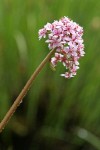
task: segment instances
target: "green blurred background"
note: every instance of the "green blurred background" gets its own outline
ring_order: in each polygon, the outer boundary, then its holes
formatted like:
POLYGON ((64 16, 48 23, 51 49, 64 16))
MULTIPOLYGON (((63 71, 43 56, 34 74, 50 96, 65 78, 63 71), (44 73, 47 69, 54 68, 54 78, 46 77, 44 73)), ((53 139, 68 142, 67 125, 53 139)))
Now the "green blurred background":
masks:
POLYGON ((28 79, 35 69, 47 54, 48 52, 48 48, 44 41, 45 40, 38 41, 38 30, 44 26, 48 22, 52 22, 53 20, 61 18, 63 16, 67 16, 81 25, 84 29, 84 42, 86 55, 80 61, 80 68, 78 71, 77 76, 69 80, 59 76, 63 69, 60 65, 54 73, 50 68, 48 63, 36 79, 31 89, 18 109, 0 136, 0 150, 100 150, 100 67, 100 0, 29 0, 0 0, 0 119, 1 121, 7 111, 16 98, 28 79))

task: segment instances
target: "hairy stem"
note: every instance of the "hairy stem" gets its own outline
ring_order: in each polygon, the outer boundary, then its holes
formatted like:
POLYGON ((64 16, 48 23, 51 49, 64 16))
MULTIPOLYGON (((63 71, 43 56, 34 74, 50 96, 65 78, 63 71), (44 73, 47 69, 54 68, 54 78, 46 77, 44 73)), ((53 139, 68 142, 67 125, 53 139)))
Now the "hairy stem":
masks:
POLYGON ((22 90, 12 105, 4 117, 0 124, 0 132, 2 132, 2 130, 3 130, 5 126, 8 122, 16 110, 17 108, 20 104, 30 88, 34 80, 37 76, 44 66, 48 61, 51 57, 51 56, 54 52, 56 50, 51 50, 47 56, 45 58, 40 64, 35 71, 31 76, 22 90))

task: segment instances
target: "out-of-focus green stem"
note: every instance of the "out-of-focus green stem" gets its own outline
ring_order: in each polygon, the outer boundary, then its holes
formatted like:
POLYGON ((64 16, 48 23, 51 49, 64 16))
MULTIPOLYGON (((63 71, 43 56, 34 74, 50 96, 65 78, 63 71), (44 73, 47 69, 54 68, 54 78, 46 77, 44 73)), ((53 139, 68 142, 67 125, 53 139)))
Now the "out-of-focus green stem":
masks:
POLYGON ((32 75, 29 79, 24 87, 14 102, 7 113, 4 117, 0 124, 0 132, 2 132, 2 130, 3 130, 5 126, 8 122, 16 110, 17 108, 20 104, 21 102, 22 104, 23 99, 27 93, 31 86, 34 80, 42 69, 47 62, 48 62, 52 55, 55 51, 56 50, 51 50, 47 56, 45 58, 40 64, 32 75))

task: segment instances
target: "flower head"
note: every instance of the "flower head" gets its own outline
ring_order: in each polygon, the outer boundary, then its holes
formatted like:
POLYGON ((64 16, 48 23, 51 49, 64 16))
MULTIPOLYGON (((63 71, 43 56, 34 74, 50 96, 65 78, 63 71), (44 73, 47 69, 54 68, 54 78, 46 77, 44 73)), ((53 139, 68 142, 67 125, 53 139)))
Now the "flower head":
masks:
POLYGON ((85 52, 84 51, 83 39, 82 38, 83 32, 83 28, 76 23, 71 20, 67 17, 64 17, 59 20, 60 21, 55 21, 52 23, 47 23, 43 28, 39 30, 39 39, 43 38, 47 38, 45 42, 48 43, 48 46, 50 50, 55 49, 55 53, 53 57, 51 59, 51 63, 54 69, 55 66, 56 68, 57 63, 60 62, 63 64, 66 69, 66 72, 63 74, 60 75, 63 76, 66 78, 70 78, 76 75, 77 71, 79 68, 79 63, 78 61, 80 57, 84 56, 85 52))

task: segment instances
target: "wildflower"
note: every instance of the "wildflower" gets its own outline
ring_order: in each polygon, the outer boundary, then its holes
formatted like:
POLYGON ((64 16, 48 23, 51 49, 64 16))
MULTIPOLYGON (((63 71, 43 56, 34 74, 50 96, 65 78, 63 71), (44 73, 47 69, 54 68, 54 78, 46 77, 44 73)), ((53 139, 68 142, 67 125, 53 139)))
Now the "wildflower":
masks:
POLYGON ((59 20, 57 22, 57 20, 52 23, 47 23, 43 28, 39 30, 39 39, 43 38, 47 38, 45 42, 48 43, 48 47, 50 50, 55 49, 55 51, 56 51, 54 55, 51 59, 51 64, 53 67, 54 68, 56 67, 58 62, 61 62, 66 69, 66 72, 63 74, 60 75, 63 76, 66 78, 70 78, 75 76, 79 67, 79 61, 80 57, 84 56, 85 52, 84 51, 84 46, 82 37, 83 33, 83 28, 76 23, 71 20, 67 17, 64 17, 59 20))

